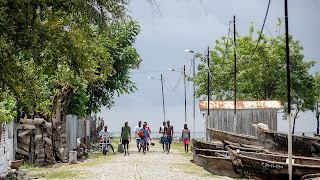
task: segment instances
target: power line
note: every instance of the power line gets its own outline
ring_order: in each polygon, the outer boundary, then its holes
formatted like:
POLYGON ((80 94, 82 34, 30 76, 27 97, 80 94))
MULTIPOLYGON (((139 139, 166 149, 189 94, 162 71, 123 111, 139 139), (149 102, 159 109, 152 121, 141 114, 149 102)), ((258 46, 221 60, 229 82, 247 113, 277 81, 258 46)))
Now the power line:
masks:
POLYGON ((146 73, 157 72, 170 71, 168 70, 155 70, 153 71, 148 71, 134 72, 130 72, 133 73, 146 73))
POLYGON ((166 88, 168 89, 167 90, 171 91, 175 91, 175 90, 178 86, 181 80, 181 78, 183 75, 184 74, 180 73, 180 76, 178 81, 175 87, 171 89, 166 88))
MULTIPOLYGON (((261 39, 261 36, 264 28, 268 13, 271 1, 272 0, 269 0, 268 5, 265 16, 263 24, 261 30, 259 34, 258 40, 252 54, 251 54, 250 58, 246 59, 246 61, 250 61, 254 55, 256 51, 258 46, 261 39)), ((233 41, 233 46, 237 55, 239 59, 243 60, 238 53, 236 48, 235 45, 234 38, 233 41)))

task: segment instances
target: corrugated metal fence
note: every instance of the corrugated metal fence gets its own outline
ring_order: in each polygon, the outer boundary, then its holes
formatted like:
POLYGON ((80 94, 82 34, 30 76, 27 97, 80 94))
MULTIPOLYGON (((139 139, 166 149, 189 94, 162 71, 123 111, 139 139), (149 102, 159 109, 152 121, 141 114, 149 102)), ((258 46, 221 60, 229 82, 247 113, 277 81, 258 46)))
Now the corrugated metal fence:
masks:
MULTIPOLYGON (((237 125, 236 132, 238 133, 257 136, 256 131, 251 124, 263 123, 268 125, 269 129, 273 130, 277 130, 277 109, 238 109, 237 112, 237 125)), ((205 114, 205 127, 215 128, 215 129, 232 132, 233 131, 234 115, 234 109, 210 109, 210 119, 207 123, 207 110, 201 110, 201 111, 205 114)), ((206 132, 205 128, 205 133, 207 140, 211 140, 206 132)))

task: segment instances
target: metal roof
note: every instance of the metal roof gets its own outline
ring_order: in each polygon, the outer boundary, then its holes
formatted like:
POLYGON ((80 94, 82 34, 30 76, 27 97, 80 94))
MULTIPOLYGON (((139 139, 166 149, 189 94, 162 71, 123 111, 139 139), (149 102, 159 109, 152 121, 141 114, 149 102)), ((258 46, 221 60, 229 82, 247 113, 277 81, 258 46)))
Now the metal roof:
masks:
MULTIPOLYGON (((281 102, 276 100, 237 100, 236 106, 237 104, 237 109, 281 109, 281 102)), ((234 101, 232 100, 210 100, 209 103, 209 109, 234 109, 234 101)), ((207 109, 208 105, 208 101, 206 100, 201 100, 200 103, 200 109, 207 109)))

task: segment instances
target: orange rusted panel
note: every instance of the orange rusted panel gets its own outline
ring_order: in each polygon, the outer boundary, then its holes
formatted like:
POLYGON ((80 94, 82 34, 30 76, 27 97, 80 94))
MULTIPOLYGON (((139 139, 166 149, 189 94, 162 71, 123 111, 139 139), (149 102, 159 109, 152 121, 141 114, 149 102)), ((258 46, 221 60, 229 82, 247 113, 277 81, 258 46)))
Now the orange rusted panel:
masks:
MULTIPOLYGON (((237 100, 237 109, 281 109, 281 103, 280 101, 272 100, 237 100)), ((210 101, 209 102, 209 108, 212 109, 234 109, 234 101, 232 100, 212 100, 210 101)), ((208 105, 208 101, 206 100, 201 100, 200 103, 200 109, 207 109, 208 105)))

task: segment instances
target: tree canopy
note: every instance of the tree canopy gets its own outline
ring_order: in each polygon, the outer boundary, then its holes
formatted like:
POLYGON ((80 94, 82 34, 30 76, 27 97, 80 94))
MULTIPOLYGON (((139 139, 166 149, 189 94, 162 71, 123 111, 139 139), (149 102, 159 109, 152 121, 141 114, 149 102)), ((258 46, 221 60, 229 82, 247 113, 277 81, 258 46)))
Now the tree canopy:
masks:
MULTIPOLYGON (((99 111, 102 105, 112 107, 114 94, 132 93, 135 89, 134 83, 130 79, 130 69, 138 68, 141 60, 133 45, 140 30, 139 25, 126 14, 129 0, 114 1, 106 0, 98 1, 92 0, 86 1, 82 0, 62 1, 43 0, 39 1, 29 0, 1 0, 0 13, 0 52, 1 61, 0 66, 0 90, 1 102, 17 105, 16 108, 21 116, 47 115, 54 110, 52 108, 57 102, 66 113, 81 116, 99 111)), ((12 109, 8 107, 2 108, 3 112, 12 109)))

